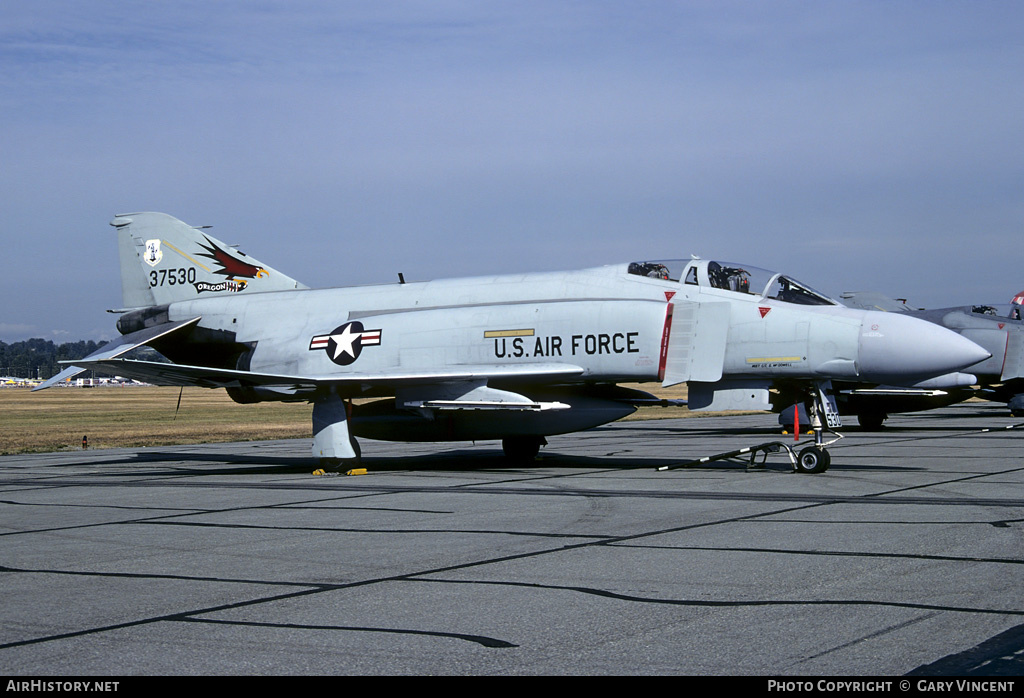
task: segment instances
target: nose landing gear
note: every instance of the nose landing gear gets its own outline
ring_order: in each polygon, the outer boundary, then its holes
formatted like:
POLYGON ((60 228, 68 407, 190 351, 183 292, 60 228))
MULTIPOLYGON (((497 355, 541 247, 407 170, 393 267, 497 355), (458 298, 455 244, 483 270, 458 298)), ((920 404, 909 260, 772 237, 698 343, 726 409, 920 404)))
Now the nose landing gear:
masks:
POLYGON ((798 472, 811 474, 825 472, 831 464, 831 457, 826 447, 843 437, 832 430, 843 426, 832 391, 831 381, 820 381, 815 383, 809 392, 810 425, 814 435, 814 445, 806 447, 800 451, 794 466, 798 472), (823 438, 826 426, 830 433, 837 437, 827 442, 823 438), (825 425, 821 422, 824 414, 825 425))
POLYGON ((796 460, 795 468, 799 473, 812 474, 824 472, 828 469, 831 459, 830 453, 822 446, 813 445, 805 448, 800 451, 796 460))

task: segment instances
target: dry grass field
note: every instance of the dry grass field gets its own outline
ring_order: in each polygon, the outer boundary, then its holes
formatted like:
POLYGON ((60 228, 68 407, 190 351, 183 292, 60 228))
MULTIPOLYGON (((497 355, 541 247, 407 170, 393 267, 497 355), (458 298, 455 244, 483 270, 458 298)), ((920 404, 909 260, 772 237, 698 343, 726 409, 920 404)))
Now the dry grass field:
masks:
MULTIPOLYGON (((47 452, 82 448, 82 437, 87 435, 89 448, 137 447, 194 443, 295 438, 311 438, 311 406, 305 403, 263 403, 240 405, 232 402, 224 390, 187 388, 182 392, 180 408, 176 410, 180 389, 169 387, 127 387, 112 386, 91 388, 54 388, 33 393, 27 388, 0 388, 0 454, 47 452)), ((627 419, 642 419, 695 416, 684 408, 644 407, 627 419)), ((686 398, 685 384, 666 391, 655 385, 636 386, 667 398, 686 398)))
POLYGON ((312 407, 304 403, 265 403, 242 405, 233 403, 224 390, 185 388, 181 395, 181 406, 175 413, 180 389, 171 387, 98 387, 94 388, 55 388, 34 393, 24 388, 0 388, 0 454, 55 451, 82 448, 82 437, 87 435, 89 448, 134 447, 207 442, 309 437, 312 407))

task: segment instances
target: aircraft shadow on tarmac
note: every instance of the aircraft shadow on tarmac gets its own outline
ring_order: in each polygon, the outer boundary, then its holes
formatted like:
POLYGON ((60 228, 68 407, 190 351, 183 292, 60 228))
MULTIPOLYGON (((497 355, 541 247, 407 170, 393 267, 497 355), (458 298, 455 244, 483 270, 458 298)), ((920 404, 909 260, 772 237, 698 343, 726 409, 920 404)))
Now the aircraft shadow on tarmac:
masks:
MULTIPOLYGON (((370 472, 423 471, 471 471, 524 472, 543 467, 594 469, 653 469, 679 460, 663 458, 632 458, 619 456, 597 457, 560 454, 554 451, 543 452, 538 458, 526 463, 509 461, 502 453, 499 446, 487 453, 476 450, 455 449, 431 454, 400 456, 364 456, 360 466, 370 472)), ((162 452, 152 452, 133 462, 159 462, 176 461, 184 467, 195 464, 209 463, 225 466, 214 470, 203 468, 202 474, 259 474, 310 473, 320 467, 317 459, 310 457, 290 457, 162 452)), ((169 471, 181 473, 181 468, 170 467, 169 471)))
MULTIPOLYGON (((509 461, 497 446, 493 451, 455 449, 431 454, 363 457, 361 466, 370 472, 423 471, 455 472, 464 471, 526 472, 545 467, 614 470, 653 469, 685 460, 678 458, 631 457, 620 453, 604 456, 584 456, 545 450, 534 460, 526 463, 509 461)), ((135 465, 140 467, 137 473, 128 473, 122 468, 113 467, 108 471, 99 470, 93 475, 123 478, 135 474, 151 477, 182 475, 252 475, 309 474, 321 467, 313 456, 294 456, 190 452, 183 446, 181 450, 146 450, 142 452, 120 454, 116 457, 99 457, 75 461, 75 465, 97 467, 135 465)))
MULTIPOLYGON (((556 447, 546 447, 535 460, 526 463, 507 460, 497 445, 491 450, 456 448, 428 454, 392 456, 363 456, 362 466, 370 472, 427 471, 449 472, 472 471, 521 472, 543 467, 610 470, 649 469, 675 465, 738 447, 773 441, 782 442, 797 450, 811 441, 803 436, 798 443, 774 425, 735 427, 659 424, 648 422, 639 438, 658 436, 665 438, 665 455, 656 457, 632 455, 619 444, 614 452, 596 456, 559 452, 556 447), (721 445, 703 453, 700 446, 687 443, 688 437, 724 437, 721 445)), ((320 466, 313 456, 295 455, 191 451, 185 446, 174 450, 147 450, 106 458, 97 453, 94 461, 77 461, 77 465, 145 465, 138 473, 149 477, 179 475, 256 475, 311 474, 320 466)), ((857 437, 871 437, 874 442, 892 437, 900 441, 917 436, 926 440, 941 439, 941 434, 955 435, 978 433, 985 427, 998 431, 1007 428, 989 412, 963 410, 949 417, 985 420, 986 424, 975 426, 944 424, 946 415, 931 415, 928 419, 904 418, 875 432, 854 428, 844 431, 854 439, 836 447, 837 455, 830 471, 907 471, 924 469, 888 460, 845 462, 841 453, 857 445, 857 437)), ((751 470, 749 456, 739 458, 692 465, 684 469, 706 471, 751 470)), ((777 452, 765 459, 756 457, 753 469, 768 472, 792 471, 792 467, 785 453, 777 452)), ((599 427, 590 432, 617 431, 622 427, 599 427)), ((124 470, 111 470, 108 475, 125 476, 124 470)))
MULTIPOLYGON (((663 466, 672 466, 712 454, 689 451, 679 453, 674 457, 641 457, 619 452, 602 456, 587 456, 544 449, 539 457, 528 463, 511 463, 497 447, 493 452, 459 449, 424 455, 363 457, 362 466, 370 473, 411 471, 428 472, 479 472, 524 473, 545 468, 591 470, 654 470, 663 466)), ((96 472, 95 476, 123 477, 138 475, 148 477, 198 476, 311 475, 319 468, 318 460, 309 456, 283 456, 148 450, 140 453, 128 453, 116 459, 98 459, 92 462, 78 461, 78 465, 113 466, 136 465, 140 470, 128 473, 122 468, 96 472)), ((732 471, 737 472, 756 471, 779 474, 792 472, 792 465, 784 452, 770 454, 767 459, 757 456, 752 467, 748 456, 687 466, 678 470, 712 472, 732 471)), ((924 468, 878 461, 866 463, 844 463, 839 456, 829 469, 837 472, 868 471, 916 471, 924 468)), ((663 472, 664 478, 671 478, 674 471, 663 472)), ((780 440, 772 433, 767 440, 780 440)), ((759 443, 758 439, 752 439, 748 444, 759 443)))

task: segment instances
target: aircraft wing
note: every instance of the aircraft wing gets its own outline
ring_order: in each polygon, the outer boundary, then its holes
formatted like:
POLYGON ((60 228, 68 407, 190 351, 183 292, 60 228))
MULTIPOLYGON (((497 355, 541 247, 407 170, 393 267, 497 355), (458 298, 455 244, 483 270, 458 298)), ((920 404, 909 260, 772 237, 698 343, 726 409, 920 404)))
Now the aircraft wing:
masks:
POLYGON ((486 365, 474 366, 456 366, 441 370, 414 372, 397 370, 371 374, 308 376, 285 375, 227 369, 113 358, 76 360, 76 368, 83 370, 91 368, 160 385, 209 387, 267 387, 293 391, 297 394, 312 393, 322 387, 347 385, 384 384, 395 386, 447 382, 478 381, 493 379, 518 379, 572 377, 581 375, 585 369, 576 365, 554 363, 507 366, 486 365))

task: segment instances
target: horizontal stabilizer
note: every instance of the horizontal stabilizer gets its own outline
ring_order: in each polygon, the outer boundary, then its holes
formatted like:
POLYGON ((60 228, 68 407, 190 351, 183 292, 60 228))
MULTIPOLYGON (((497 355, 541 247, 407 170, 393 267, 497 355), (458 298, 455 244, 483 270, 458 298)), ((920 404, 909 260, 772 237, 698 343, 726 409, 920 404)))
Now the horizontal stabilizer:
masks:
POLYGON ((315 381, 309 380, 304 381, 301 377, 276 375, 237 370, 114 358, 94 361, 79 361, 78 364, 107 373, 118 375, 157 385, 170 386, 194 386, 212 388, 226 387, 259 386, 290 387, 312 391, 315 387, 315 381))
POLYGON ((33 391, 45 389, 70 378, 90 368, 98 362, 115 358, 149 342, 196 323, 200 318, 196 317, 188 320, 165 323, 146 328, 122 336, 118 339, 106 344, 98 350, 83 359, 75 360, 73 365, 69 366, 33 389, 33 391))

